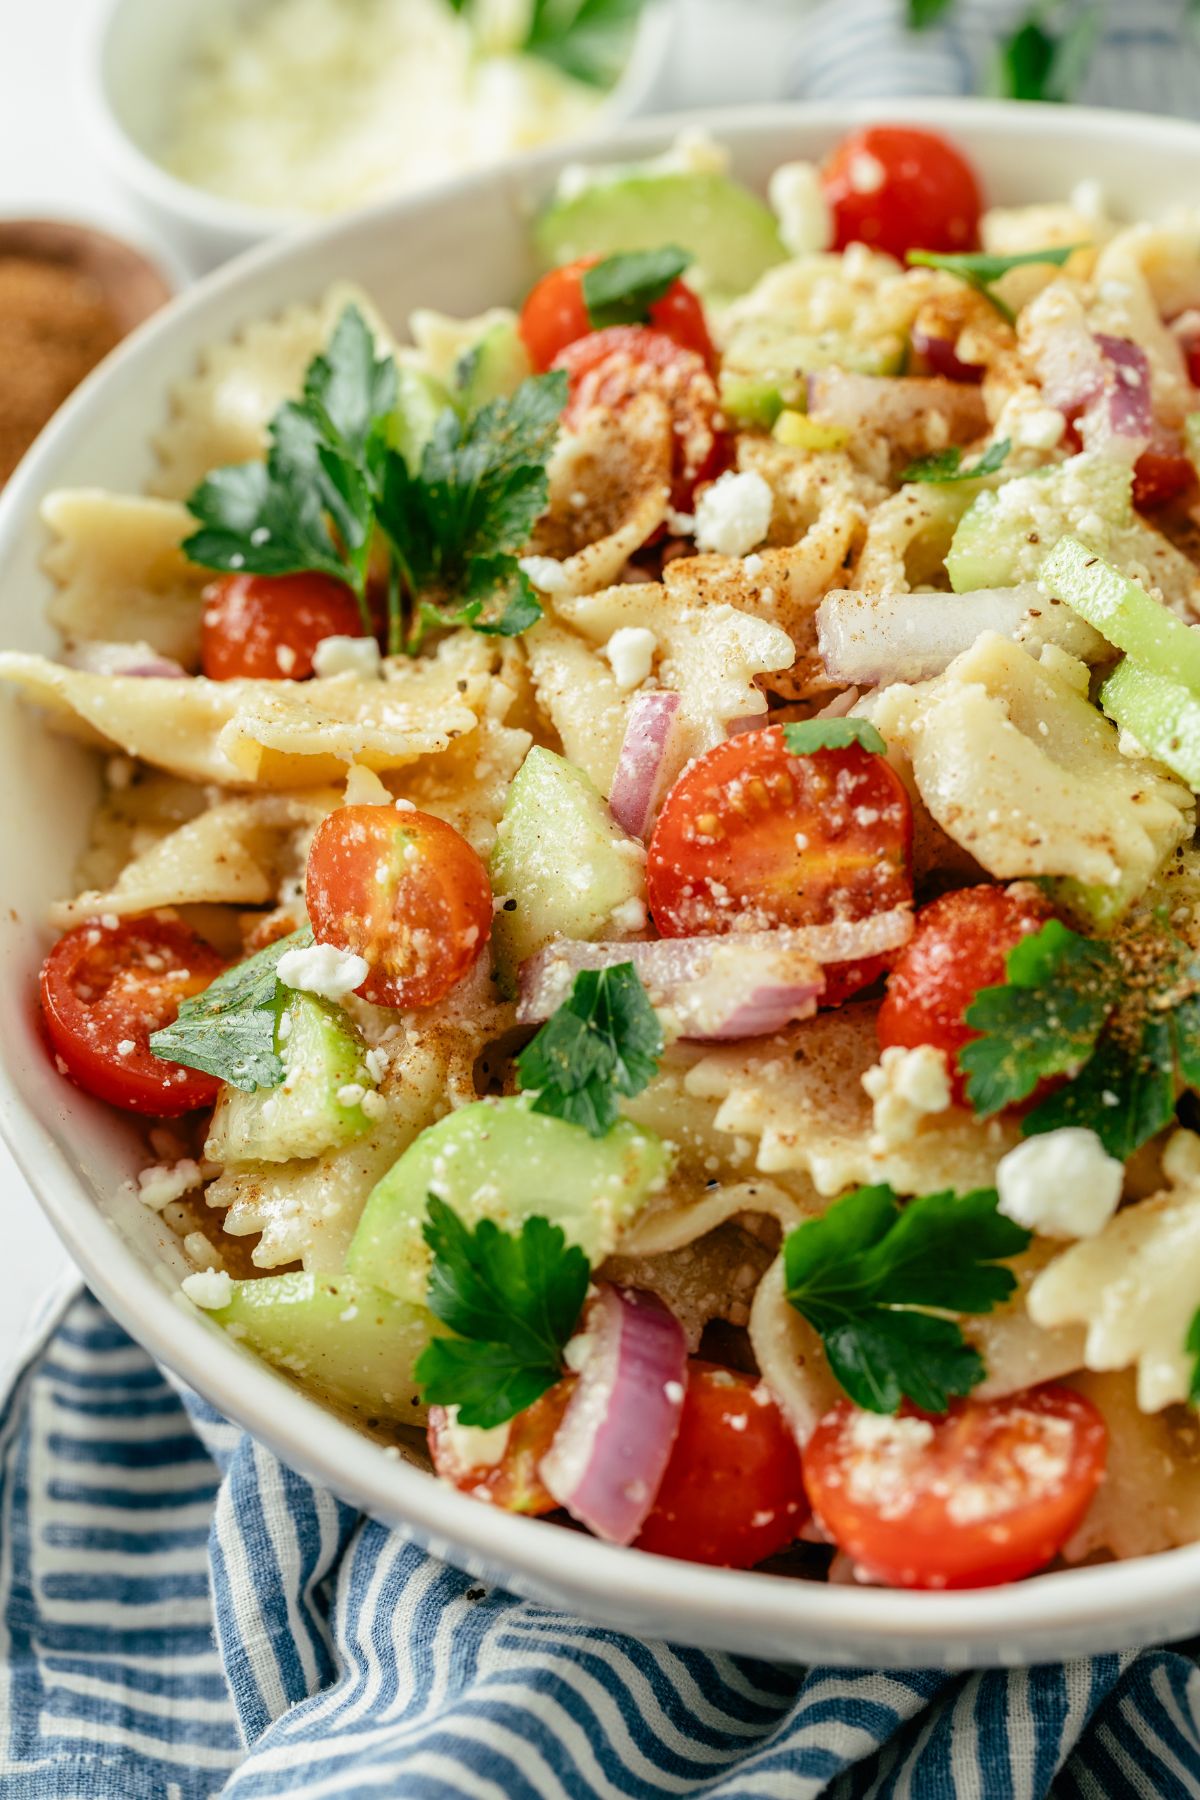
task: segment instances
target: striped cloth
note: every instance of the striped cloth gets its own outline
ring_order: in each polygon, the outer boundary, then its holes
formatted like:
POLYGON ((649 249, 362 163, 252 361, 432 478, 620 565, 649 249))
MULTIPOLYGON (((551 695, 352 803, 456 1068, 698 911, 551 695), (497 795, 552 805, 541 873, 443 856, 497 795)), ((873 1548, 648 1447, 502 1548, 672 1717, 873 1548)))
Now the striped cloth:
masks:
POLYGON ((188 1392, 179 1392, 88 1295, 55 1316, 14 1380, 0 1415, 0 1795, 5 1800, 309 1800, 388 1794, 406 1800, 857 1800, 915 1795, 916 1800, 1058 1796, 1062 1800, 1200 1800, 1200 1672, 1186 1656, 1165 1650, 1020 1671, 961 1675, 791 1667, 637 1641, 478 1585, 303 1481, 188 1392))

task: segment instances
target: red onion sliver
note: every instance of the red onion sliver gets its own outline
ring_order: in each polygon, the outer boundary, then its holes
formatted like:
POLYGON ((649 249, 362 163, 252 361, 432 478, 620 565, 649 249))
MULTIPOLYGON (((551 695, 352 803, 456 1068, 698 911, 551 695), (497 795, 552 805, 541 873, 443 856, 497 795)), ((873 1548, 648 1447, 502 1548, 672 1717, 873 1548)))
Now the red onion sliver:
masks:
POLYGON ((614 818, 630 835, 641 838, 647 835, 663 795, 663 775, 673 734, 676 730, 680 696, 677 692, 658 690, 638 695, 632 704, 614 776, 609 803, 614 818))
POLYGON ((561 1423, 539 1466, 540 1478, 553 1498, 602 1539, 624 1545, 633 1542, 652 1507, 678 1431, 687 1378, 687 1348, 681 1325, 654 1294, 603 1284, 585 1317, 585 1357, 561 1423))
POLYGON ((765 1035, 813 1014, 823 990, 822 965, 864 960, 901 949, 912 934, 912 916, 906 907, 854 921, 840 921, 827 925, 638 942, 555 941, 521 966, 517 1018, 520 1023, 539 1023, 550 1017, 568 994, 576 974, 632 961, 654 1005, 669 1016, 682 1036, 715 1041, 765 1035))
POLYGON ((911 339, 913 351, 923 358, 934 374, 962 383, 973 384, 981 383, 986 371, 983 365, 964 361, 957 354, 955 346, 956 340, 940 333, 927 331, 918 326, 913 329, 911 339))
POLYGON ((1032 608, 1044 607, 1045 600, 1034 583, 1003 589, 982 589, 962 594, 944 593, 875 594, 838 590, 825 595, 816 612, 818 650, 830 680, 868 686, 888 682, 925 680, 941 672, 958 654, 971 647, 982 632, 991 631, 1012 638, 1032 608))
POLYGON ((856 685, 847 688, 824 706, 813 716, 820 719, 831 718, 839 718, 847 716, 860 697, 860 690, 856 685))
POLYGON ((1108 367, 1109 377, 1106 383, 1106 421, 1112 435, 1126 439, 1148 440, 1153 428, 1150 367, 1146 352, 1131 340, 1096 332, 1095 340, 1108 367))
POLYGON ((66 665, 82 672, 114 676, 149 678, 186 678, 188 672, 178 661, 161 655, 150 645, 140 641, 132 643, 96 640, 84 640, 74 645, 63 656, 66 665))
POLYGON ((972 385, 939 377, 888 377, 863 375, 832 368, 808 376, 808 413, 819 422, 841 425, 852 432, 865 428, 896 432, 936 411, 944 418, 950 442, 969 442, 987 430, 987 417, 981 393, 972 385))

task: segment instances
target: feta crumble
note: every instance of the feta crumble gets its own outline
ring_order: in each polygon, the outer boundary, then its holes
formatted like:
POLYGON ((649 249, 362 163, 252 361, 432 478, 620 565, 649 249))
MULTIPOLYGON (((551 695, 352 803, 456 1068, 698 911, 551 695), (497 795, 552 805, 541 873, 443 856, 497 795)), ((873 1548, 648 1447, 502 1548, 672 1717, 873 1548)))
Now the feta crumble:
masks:
POLYGON ((361 985, 369 973, 369 966, 365 958, 355 953, 343 951, 330 944, 315 944, 309 947, 294 949, 283 954, 277 966, 278 978, 285 986, 334 1001, 341 1000, 361 985))
POLYGON ((770 526, 773 504, 772 489, 760 474, 753 471, 738 472, 728 471, 699 496, 695 515, 695 541, 699 549, 739 558, 752 551, 766 536, 770 526))
POLYGON ((612 668, 618 687, 623 690, 629 690, 642 684, 651 673, 653 658, 657 645, 653 632, 642 626, 619 627, 608 640, 604 653, 612 668))
POLYGON ((1043 1237, 1075 1239, 1096 1236, 1114 1215, 1123 1190, 1124 1165, 1107 1154, 1097 1133, 1087 1128, 1070 1126, 1028 1138, 1001 1159, 996 1170, 999 1212, 1043 1237))
POLYGON ((185 1156, 172 1165, 155 1164, 140 1171, 137 1178, 138 1199, 151 1210, 158 1212, 201 1185, 203 1177, 198 1161, 185 1156))
POLYGON ((908 1049, 894 1045, 882 1050, 880 1061, 862 1074, 862 1085, 873 1104, 873 1131, 868 1147, 877 1155, 905 1147, 924 1118, 944 1111, 951 1105, 952 1091, 945 1055, 930 1045, 923 1045, 908 1049))
POLYGON ((519 567, 534 586, 549 595, 565 595, 569 589, 569 580, 560 561, 546 556, 532 555, 519 559, 519 567))
POLYGON ((380 677, 382 661, 380 649, 375 637, 332 635, 320 640, 314 650, 312 660, 314 672, 321 679, 347 674, 366 680, 380 677))
POLYGON ((825 251, 833 241, 833 223, 830 209, 825 199, 817 166, 810 162, 798 161, 780 165, 771 176, 768 186, 768 199, 779 223, 779 233, 785 247, 794 257, 825 251))
POLYGON ((202 1270, 189 1275, 181 1283, 182 1292, 197 1306, 205 1310, 219 1310, 230 1304, 233 1297, 233 1283, 228 1273, 220 1270, 202 1270))

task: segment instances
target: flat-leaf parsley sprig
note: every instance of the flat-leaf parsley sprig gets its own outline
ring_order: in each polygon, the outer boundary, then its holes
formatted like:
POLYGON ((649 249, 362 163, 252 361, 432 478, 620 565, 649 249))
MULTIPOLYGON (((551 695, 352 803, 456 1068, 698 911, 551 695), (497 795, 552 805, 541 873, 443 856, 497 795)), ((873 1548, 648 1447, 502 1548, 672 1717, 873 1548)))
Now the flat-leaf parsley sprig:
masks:
POLYGON ((306 925, 224 972, 197 996, 182 1001, 176 1020, 150 1035, 149 1047, 156 1057, 207 1072, 243 1091, 276 1087, 283 1081, 283 1064, 276 1047, 279 960, 286 952, 313 944, 312 929, 306 925))
POLYGON ((269 426, 266 460, 217 468, 194 491, 186 502, 199 527, 182 544, 188 558, 206 568, 271 576, 314 571, 345 583, 354 593, 366 635, 375 630, 367 588, 372 556, 381 536, 387 550, 388 650, 417 649, 429 628, 466 625, 485 633, 515 636, 537 620, 542 609, 516 558, 548 500, 547 466, 568 388, 562 371, 527 379, 509 396, 463 417, 447 404, 413 468, 396 447, 398 384, 395 362, 377 353, 370 327, 354 305, 342 314, 326 349, 308 366, 300 399, 280 406, 269 426), (404 623, 406 609, 413 622, 406 646, 404 623))
POLYGON ((541 1216, 527 1217, 518 1233, 507 1232, 486 1218, 470 1230, 447 1203, 430 1193, 423 1235, 433 1257, 427 1292, 428 1308, 455 1336, 434 1338, 419 1357, 415 1371, 427 1403, 457 1407, 460 1424, 487 1428, 502 1424, 530 1405, 559 1380, 564 1372, 563 1351, 578 1322, 591 1276, 585 1252, 567 1244, 562 1229, 541 1216))
POLYGON ((619 1117, 618 1095, 633 1097, 643 1091, 655 1075, 664 1045, 660 1024, 632 962, 594 971, 582 970, 575 978, 570 995, 517 1058, 517 1073, 523 1089, 534 1093, 533 1109, 584 1127, 592 1136, 603 1137, 619 1117))
POLYGON ((1017 944, 1006 956, 1006 983, 980 990, 964 1017, 979 1035, 958 1052, 969 1099, 977 1114, 986 1116, 1027 1099, 1043 1081, 1070 1077, 1036 1104, 1021 1121, 1026 1136, 1073 1124, 1094 1129, 1110 1155, 1123 1161, 1173 1118, 1177 1085, 1200 1087, 1200 961, 1155 920, 1147 918, 1110 940, 1089 940, 1053 919, 1017 944))
POLYGON ((1087 246, 1079 242, 1010 255, 983 253, 940 253, 922 250, 910 250, 906 258, 909 264, 939 269, 954 276, 979 292, 1008 323, 1015 324, 1015 315, 1012 309, 994 290, 994 284, 1013 269, 1023 266, 1043 264, 1062 267, 1074 252, 1087 246))
POLYGON ((945 1313, 983 1314, 1010 1297, 1017 1281, 1003 1261, 1027 1248, 1031 1234, 999 1213, 995 1190, 978 1190, 959 1197, 947 1191, 912 1199, 902 1206, 889 1185, 854 1189, 821 1215, 794 1228, 783 1242, 786 1298, 822 1338, 833 1374, 853 1401, 866 1410, 893 1414, 905 1399, 929 1412, 944 1413, 952 1396, 968 1394, 987 1373, 979 1353, 965 1341, 959 1324, 945 1313))

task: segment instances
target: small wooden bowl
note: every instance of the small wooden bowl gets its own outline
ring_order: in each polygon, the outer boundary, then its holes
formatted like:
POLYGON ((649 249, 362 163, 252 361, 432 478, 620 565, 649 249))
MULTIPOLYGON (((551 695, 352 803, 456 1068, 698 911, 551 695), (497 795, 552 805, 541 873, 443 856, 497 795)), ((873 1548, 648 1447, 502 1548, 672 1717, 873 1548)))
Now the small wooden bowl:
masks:
POLYGON ((172 297, 172 286, 154 263, 131 245, 92 227, 61 220, 28 218, 0 220, 0 258, 22 258, 56 264, 78 271, 92 279, 102 291, 124 336, 172 297))

